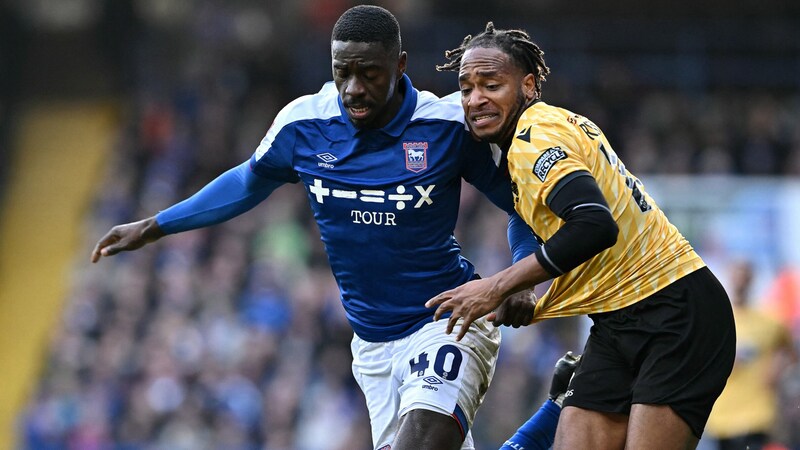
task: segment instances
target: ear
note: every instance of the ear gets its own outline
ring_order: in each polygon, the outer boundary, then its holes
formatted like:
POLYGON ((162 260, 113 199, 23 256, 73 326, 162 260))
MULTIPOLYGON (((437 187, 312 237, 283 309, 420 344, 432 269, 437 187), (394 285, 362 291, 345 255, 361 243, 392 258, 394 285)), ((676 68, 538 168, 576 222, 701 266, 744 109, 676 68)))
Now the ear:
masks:
POLYGON ((407 53, 404 51, 402 51, 399 56, 398 60, 398 64, 397 68, 398 72, 398 77, 402 76, 406 71, 407 65, 407 53))
POLYGON ((536 96, 536 79, 534 74, 528 73, 523 77, 522 81, 521 88, 527 101, 532 101, 536 96))

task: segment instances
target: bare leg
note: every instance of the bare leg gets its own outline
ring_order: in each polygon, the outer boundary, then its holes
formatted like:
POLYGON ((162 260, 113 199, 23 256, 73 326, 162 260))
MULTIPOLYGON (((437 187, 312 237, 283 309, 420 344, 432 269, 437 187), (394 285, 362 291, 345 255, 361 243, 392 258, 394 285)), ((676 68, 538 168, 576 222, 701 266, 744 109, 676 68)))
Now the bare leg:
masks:
MULTIPOLYGON (((612 450, 623 449, 625 445, 626 431, 628 424, 628 416, 623 414, 597 412, 576 407, 568 406, 563 409, 560 417, 553 446, 553 450, 571 450, 575 449, 612 450)), ((635 448, 651 448, 649 447, 631 447, 635 448)))
POLYGON ((655 449, 694 450, 698 444, 699 439, 695 437, 687 423, 668 406, 660 405, 634 404, 631 409, 626 445, 630 449, 655 449))
POLYGON ((461 448, 463 440, 458 422, 452 417, 428 410, 417 409, 409 412, 400 419, 397 434, 391 446, 392 450, 457 450, 461 448))

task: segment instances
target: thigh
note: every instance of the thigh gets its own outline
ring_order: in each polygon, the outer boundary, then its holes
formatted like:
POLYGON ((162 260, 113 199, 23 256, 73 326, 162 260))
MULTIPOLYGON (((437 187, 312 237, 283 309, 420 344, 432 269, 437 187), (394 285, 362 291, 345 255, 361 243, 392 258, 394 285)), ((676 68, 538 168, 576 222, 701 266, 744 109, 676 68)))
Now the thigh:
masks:
POLYGON ((632 365, 618 347, 618 337, 613 330, 609 331, 602 323, 597 322, 591 327, 589 336, 583 350, 580 364, 577 368, 571 380, 563 403, 564 407, 570 406, 602 413, 626 414, 630 411, 631 397, 631 388, 635 375, 632 365))
POLYGON ((597 450, 615 450, 624 448, 628 423, 628 418, 626 414, 602 412, 569 406, 563 409, 560 415, 553 446, 554 450, 590 449, 597 450))
POLYGON ((656 448, 668 450, 691 450, 696 448, 699 441, 685 420, 676 413, 671 407, 664 405, 654 405, 634 404, 631 409, 628 425, 626 448, 639 449, 656 448))
MULTIPOLYGON (((476 413, 492 380, 500 342, 500 331, 485 319, 480 319, 471 326, 469 331, 460 342, 456 342, 453 335, 444 334, 448 322, 443 320, 431 323, 412 335, 406 347, 395 360, 394 372, 396 377, 401 380, 399 416, 403 417, 416 410, 424 410, 439 414, 448 421, 457 424, 460 437, 464 442, 462 448, 469 449, 473 446, 469 431, 476 413)), ((422 421, 418 425, 425 431, 429 429, 438 429, 440 421, 422 421)), ((402 426, 398 433, 406 433, 406 427, 402 426)), ((404 434, 397 439, 409 437, 404 434)))
POLYGON ((414 409, 401 417, 396 437, 390 448, 392 450, 421 450, 425 449, 436 450, 461 450, 464 439, 458 422, 443 414, 423 409, 414 409))
POLYGON ((398 392, 400 382, 394 378, 391 371, 392 367, 394 342, 382 343, 367 342, 354 335, 351 345, 353 360, 352 369, 354 377, 365 396, 370 420, 372 440, 374 448, 382 448, 391 444, 398 426, 398 412, 400 400, 398 392))
MULTIPOLYGON (((666 405, 685 422, 697 439, 701 436, 712 407, 724 387, 732 368, 735 355, 735 330, 730 302, 722 286, 707 268, 703 268, 678 280, 653 297, 643 302, 641 314, 647 327, 651 330, 647 339, 642 339, 642 356, 637 362, 639 373, 633 387, 632 403, 646 405, 666 405)), ((660 415, 656 414, 655 425, 660 415)))

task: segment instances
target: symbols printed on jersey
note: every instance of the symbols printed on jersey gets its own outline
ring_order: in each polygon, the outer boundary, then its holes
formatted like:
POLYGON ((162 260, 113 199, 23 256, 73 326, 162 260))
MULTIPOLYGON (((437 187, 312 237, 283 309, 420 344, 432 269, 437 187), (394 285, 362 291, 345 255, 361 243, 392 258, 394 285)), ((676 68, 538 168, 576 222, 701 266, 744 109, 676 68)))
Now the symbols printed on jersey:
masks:
POLYGON ((317 154, 316 156, 323 161, 319 163, 318 162, 318 166, 327 168, 331 169, 336 167, 331 163, 338 160, 338 158, 330 153, 325 151, 325 153, 317 154))
MULTIPOLYGON (((406 208, 407 202, 411 202, 415 199, 415 195, 408 189, 404 186, 400 185, 395 188, 394 192, 381 190, 369 189, 353 190, 333 189, 323 186, 323 181, 319 179, 314 179, 313 185, 308 185, 308 190, 316 199, 317 203, 324 203, 325 197, 331 197, 352 200, 356 200, 366 203, 376 203, 380 204, 388 202, 396 202, 395 206, 397 210, 402 210, 406 208)), ((419 196, 414 206, 416 210, 424 205, 433 205, 431 194, 436 185, 429 185, 427 186, 414 186, 414 190, 419 196)))
POLYGON ((391 201, 397 201, 396 208, 399 210, 403 210, 405 207, 405 201, 413 200, 413 195, 405 194, 405 187, 401 185, 402 186, 398 186, 396 190, 397 194, 389 194, 387 198, 391 201))
POLYGON ((565 398, 568 397, 570 397, 574 395, 574 389, 568 389, 565 393, 565 398))
POLYGON ((428 142, 404 142, 403 146, 406 164, 406 168, 411 171, 417 173, 427 169, 427 156, 428 142))
POLYGON ((418 208, 422 206, 423 203, 430 205, 434 203, 433 202, 430 195, 435 186, 436 185, 430 185, 426 188, 419 186, 415 186, 416 191, 421 194, 421 197, 415 205, 414 208, 418 208))
POLYGON ((530 133, 531 127, 528 127, 525 129, 516 136, 516 138, 524 141, 530 143, 530 133))
POLYGON ((543 153, 536 161, 533 167, 533 173, 543 182, 550 170, 557 161, 566 159, 566 154, 559 146, 549 148, 543 152, 543 153))
POLYGON ((378 450, 391 450, 391 446, 390 443, 379 448, 378 450))

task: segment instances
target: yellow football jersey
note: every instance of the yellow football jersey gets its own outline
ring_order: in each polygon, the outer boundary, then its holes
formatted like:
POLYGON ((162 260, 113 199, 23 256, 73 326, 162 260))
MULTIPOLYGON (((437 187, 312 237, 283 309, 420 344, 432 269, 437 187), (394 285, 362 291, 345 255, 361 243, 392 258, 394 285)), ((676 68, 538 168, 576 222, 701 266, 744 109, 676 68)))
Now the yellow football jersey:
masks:
POLYGON ((706 265, 687 241, 647 194, 641 182, 626 169, 599 128, 587 118, 538 101, 524 112, 518 123, 515 137, 508 153, 508 164, 514 187, 516 210, 538 236, 547 241, 564 223, 545 203, 554 188, 562 178, 576 171, 587 171, 594 177, 608 204, 619 229, 617 243, 570 271, 556 278, 537 304, 534 322, 549 318, 614 311, 640 301, 682 277, 706 265))
POLYGON ((787 349, 792 345, 790 332, 778 321, 751 307, 734 307, 734 318, 736 326, 736 360, 732 372, 722 393, 715 403, 708 420, 706 431, 716 438, 729 438, 751 433, 768 433, 773 429, 778 410, 777 393, 770 380, 776 357, 782 349, 787 349))

